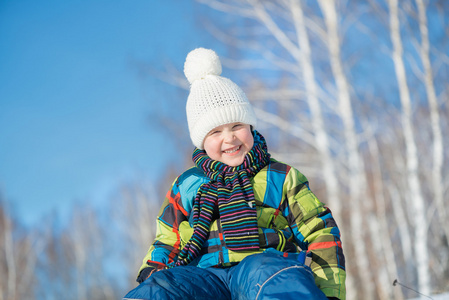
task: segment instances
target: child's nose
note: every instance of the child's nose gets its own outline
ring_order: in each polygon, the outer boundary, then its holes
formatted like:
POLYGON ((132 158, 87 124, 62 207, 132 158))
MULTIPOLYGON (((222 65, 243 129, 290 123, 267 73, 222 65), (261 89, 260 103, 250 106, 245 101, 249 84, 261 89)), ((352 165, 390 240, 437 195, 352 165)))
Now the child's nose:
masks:
POLYGON ((232 142, 234 138, 234 133, 231 131, 227 131, 223 134, 225 134, 225 136, 224 140, 227 142, 232 142))

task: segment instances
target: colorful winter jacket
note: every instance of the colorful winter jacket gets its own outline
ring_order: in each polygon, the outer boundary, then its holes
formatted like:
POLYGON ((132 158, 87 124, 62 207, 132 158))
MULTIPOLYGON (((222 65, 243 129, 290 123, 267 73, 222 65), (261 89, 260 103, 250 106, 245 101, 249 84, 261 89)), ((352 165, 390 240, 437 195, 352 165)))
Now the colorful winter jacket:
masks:
MULTIPOLYGON (((340 232, 333 218, 330 210, 319 201, 309 188, 307 178, 292 166, 271 159, 270 163, 251 179, 255 196, 259 233, 260 251, 235 252, 227 249, 218 215, 211 225, 209 238, 203 246, 201 255, 190 264, 203 268, 210 267, 227 267, 239 262, 248 255, 262 252, 269 247, 284 252, 299 252, 298 248, 311 252, 312 256, 311 268, 314 274, 317 286, 324 292, 327 297, 336 297, 340 299, 345 299, 345 262, 340 239, 340 232)), ((137 281, 142 282, 154 268, 162 268, 176 259, 179 252, 189 240, 193 232, 192 221, 193 202, 200 186, 209 180, 200 169, 193 167, 185 172, 176 179, 167 195, 157 218, 157 231, 155 239, 143 261, 137 281)))

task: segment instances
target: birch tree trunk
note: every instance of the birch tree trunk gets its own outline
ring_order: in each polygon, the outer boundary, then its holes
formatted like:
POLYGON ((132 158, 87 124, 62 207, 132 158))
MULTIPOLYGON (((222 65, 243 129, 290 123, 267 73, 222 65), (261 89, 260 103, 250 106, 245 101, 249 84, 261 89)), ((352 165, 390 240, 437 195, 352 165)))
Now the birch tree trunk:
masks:
MULTIPOLYGON (((390 181, 385 183, 386 191, 391 203, 393 216, 397 227, 401 248, 401 255, 404 261, 409 262, 405 267, 406 271, 404 272, 407 274, 413 272, 415 265, 415 261, 413 258, 413 241, 412 234, 407 217, 407 205, 403 199, 408 199, 408 194, 401 193, 400 191, 406 191, 407 180, 399 177, 399 180, 395 182, 390 181)), ((393 147, 386 152, 389 154, 382 154, 381 157, 388 157, 387 161, 383 162, 383 166, 388 165, 394 165, 393 167, 389 166, 394 170, 388 170, 387 175, 395 172, 399 173, 406 168, 405 163, 402 158, 403 156, 402 152, 404 148, 398 147, 393 147)), ((389 140, 384 142, 386 144, 393 144, 393 141, 399 139, 399 137, 392 135, 389 140)))
POLYGON ((413 132, 411 104, 410 94, 407 83, 406 73, 402 57, 403 51, 402 42, 400 34, 400 25, 398 13, 398 0, 388 0, 389 11, 390 15, 389 21, 390 27, 390 35, 393 45, 393 49, 392 58, 394 63, 396 78, 397 78, 402 108, 402 115, 401 117, 406 146, 407 177, 408 183, 408 200, 411 201, 414 209, 415 237, 414 243, 415 257, 417 265, 418 284, 420 292, 427 295, 430 291, 429 253, 427 248, 428 236, 427 232, 428 224, 426 216, 426 207, 418 175, 418 157, 415 139, 413 132))
MULTIPOLYGON (((319 0, 318 2, 323 13, 326 26, 326 42, 330 55, 330 63, 337 90, 339 106, 339 115, 344 124, 345 158, 349 168, 349 189, 351 208, 352 212, 350 213, 352 238, 355 247, 356 263, 358 271, 358 275, 364 283, 372 282, 372 272, 366 272, 370 269, 367 252, 366 243, 360 243, 364 238, 363 230, 364 229, 362 217, 366 214, 363 209, 365 202, 369 204, 369 201, 361 201, 367 197, 361 193, 366 190, 366 183, 363 162, 360 155, 355 127, 348 82, 342 66, 340 51, 341 46, 338 32, 339 28, 337 13, 334 0, 319 0)), ((362 292, 365 299, 373 299, 374 295, 374 285, 370 284, 362 284, 362 292)), ((369 222, 368 226, 376 226, 377 222, 369 222)))
POLYGON ((335 212, 336 216, 341 216, 341 205, 339 199, 339 188, 337 180, 335 163, 331 155, 328 137, 322 114, 320 101, 318 95, 319 88, 315 79, 315 75, 312 63, 310 43, 308 35, 304 21, 304 17, 300 1, 290 0, 290 7, 293 18, 298 42, 299 50, 298 55, 295 56, 301 67, 305 84, 306 96, 306 100, 310 108, 312 123, 315 135, 315 145, 319 153, 322 160, 323 176, 325 182, 327 199, 335 212))
POLYGON ((375 251, 386 260, 378 262, 385 268, 381 267, 379 271, 377 271, 379 284, 378 293, 380 295, 384 294, 383 299, 395 299, 400 300, 405 299, 401 289, 388 290, 384 288, 391 284, 390 279, 398 277, 398 270, 396 262, 395 254, 390 233, 389 226, 386 216, 388 215, 386 199, 385 198, 385 189, 381 169, 381 164, 379 160, 380 154, 377 140, 374 138, 368 140, 368 145, 371 156, 371 164, 373 175, 373 193, 376 206, 376 218, 369 222, 378 223, 378 228, 373 228, 372 236, 379 236, 380 241, 374 242, 374 245, 378 245, 379 249, 375 251))
MULTIPOLYGON (((429 103, 432 129, 433 139, 433 153, 432 184, 435 201, 438 209, 438 213, 442 222, 447 221, 447 210, 443 200, 443 192, 444 184, 442 176, 443 164, 444 159, 442 130, 440 124, 440 119, 438 102, 435 90, 431 64, 429 56, 430 47, 429 43, 427 17, 426 14, 426 6, 423 0, 416 0, 418 11, 418 16, 421 39, 421 44, 419 49, 419 53, 424 69, 424 83, 426 90, 427 98, 429 103)), ((443 229, 447 240, 449 240, 449 226, 441 226, 443 229)))

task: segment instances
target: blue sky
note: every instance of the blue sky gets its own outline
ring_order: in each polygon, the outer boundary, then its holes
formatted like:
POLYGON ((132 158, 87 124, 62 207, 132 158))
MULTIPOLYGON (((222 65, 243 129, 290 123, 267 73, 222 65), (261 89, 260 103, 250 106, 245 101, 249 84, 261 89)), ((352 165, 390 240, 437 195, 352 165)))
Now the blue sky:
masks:
POLYGON ((196 31, 192 1, 150 1, 146 0, 118 1, 57 1, 5 0, 0 3, 0 191, 21 221, 31 225, 43 216, 55 210, 60 212, 76 201, 101 201, 114 186, 130 178, 151 179, 156 177, 175 151, 161 151, 161 145, 171 144, 162 132, 148 123, 148 116, 154 113, 155 101, 165 100, 163 95, 155 95, 151 86, 150 82, 139 76, 133 62, 140 61, 154 64, 169 59, 182 64, 187 52, 201 44, 201 37, 196 31))

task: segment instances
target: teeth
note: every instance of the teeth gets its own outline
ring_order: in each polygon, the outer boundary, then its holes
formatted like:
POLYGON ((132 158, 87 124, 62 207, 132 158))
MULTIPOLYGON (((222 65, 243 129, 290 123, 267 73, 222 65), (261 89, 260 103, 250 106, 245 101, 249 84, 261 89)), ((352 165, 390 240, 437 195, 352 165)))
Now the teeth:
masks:
POLYGON ((236 148, 237 149, 226 151, 223 152, 227 153, 233 153, 239 150, 240 148, 240 146, 236 148))

